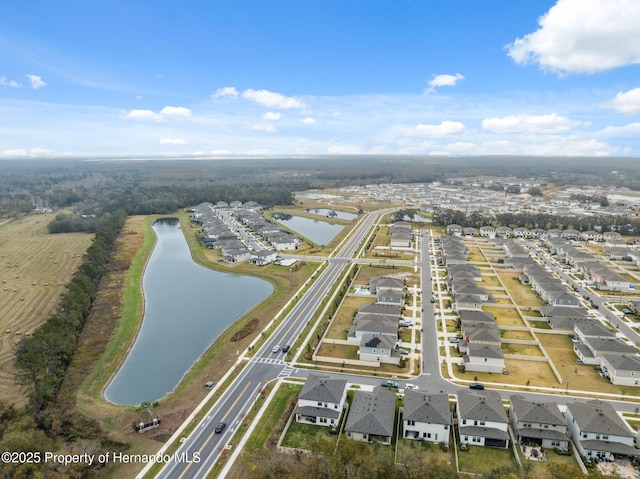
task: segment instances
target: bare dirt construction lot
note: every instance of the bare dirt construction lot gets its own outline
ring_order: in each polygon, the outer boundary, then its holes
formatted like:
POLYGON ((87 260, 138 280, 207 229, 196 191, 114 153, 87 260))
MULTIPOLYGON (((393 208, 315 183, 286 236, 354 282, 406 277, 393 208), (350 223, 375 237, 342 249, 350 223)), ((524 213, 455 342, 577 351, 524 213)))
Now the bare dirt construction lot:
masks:
POLYGON ((83 255, 90 243, 93 236, 85 233, 49 234, 46 225, 54 218, 55 214, 34 215, 5 223, 0 226, 0 330, 0 397, 11 400, 17 404, 22 404, 24 399, 19 398, 14 384, 13 351, 17 343, 25 334, 29 334, 42 324, 53 311, 64 288, 73 273, 81 263, 83 255))

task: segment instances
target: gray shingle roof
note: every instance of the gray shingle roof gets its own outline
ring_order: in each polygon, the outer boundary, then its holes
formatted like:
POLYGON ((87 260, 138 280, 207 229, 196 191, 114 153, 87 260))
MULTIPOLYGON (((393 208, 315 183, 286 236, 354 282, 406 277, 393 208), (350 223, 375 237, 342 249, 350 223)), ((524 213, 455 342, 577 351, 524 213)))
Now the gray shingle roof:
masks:
POLYGON ((614 368, 619 371, 640 371, 640 356, 636 355, 625 355, 627 354, 619 355, 613 355, 605 354, 603 356, 610 365, 614 368))
POLYGON ((556 426, 565 424, 564 418, 555 402, 531 401, 526 399, 521 395, 513 395, 510 397, 511 403, 511 408, 515 417, 519 421, 543 424, 547 424, 556 426))
POLYGON ((347 381, 340 379, 332 379, 327 376, 325 376, 314 374, 310 374, 299 395, 299 399, 326 402, 339 403, 344 393, 347 381))
POLYGON ((460 419, 499 422, 507 423, 508 421, 506 413, 499 394, 497 392, 489 390, 478 391, 468 390, 462 390, 457 393, 458 402, 458 406, 460 413, 460 419))
POLYGON ((592 400, 585 402, 578 402, 566 404, 574 419, 582 432, 614 435, 626 437, 630 437, 634 435, 618 415, 611 405, 600 400, 592 400))
POLYGON ((412 420, 423 423, 440 424, 451 425, 451 415, 449 407, 448 394, 431 394, 427 392, 412 390, 405 391, 403 420, 412 420))
POLYGON ((384 388, 377 387, 371 392, 356 389, 345 427, 345 431, 377 435, 380 436, 392 436, 394 429, 396 395, 384 388))

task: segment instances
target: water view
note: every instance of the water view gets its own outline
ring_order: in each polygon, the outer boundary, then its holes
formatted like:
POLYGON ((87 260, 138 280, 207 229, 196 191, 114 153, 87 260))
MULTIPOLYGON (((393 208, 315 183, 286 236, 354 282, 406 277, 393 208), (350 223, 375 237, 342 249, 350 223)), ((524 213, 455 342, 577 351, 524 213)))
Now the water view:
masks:
POLYGON ((317 208, 312 208, 307 210, 309 213, 330 218, 334 217, 345 220, 351 220, 356 218, 359 216, 355 213, 352 213, 334 210, 333 209, 317 208))
POLYGON ((138 336, 124 363, 105 391, 105 398, 114 403, 124 405, 135 405, 145 401, 155 401, 173 390, 194 363, 225 329, 253 307, 272 293, 271 283, 256 278, 227 274, 207 269, 193 262, 188 246, 176 219, 164 219, 155 222, 153 228, 157 236, 157 241, 146 268, 143 279, 143 288, 145 299, 145 314, 138 336))
POLYGON ((279 222, 318 245, 327 245, 344 227, 344 226, 304 217, 292 216, 287 215, 285 218, 278 219, 279 222))

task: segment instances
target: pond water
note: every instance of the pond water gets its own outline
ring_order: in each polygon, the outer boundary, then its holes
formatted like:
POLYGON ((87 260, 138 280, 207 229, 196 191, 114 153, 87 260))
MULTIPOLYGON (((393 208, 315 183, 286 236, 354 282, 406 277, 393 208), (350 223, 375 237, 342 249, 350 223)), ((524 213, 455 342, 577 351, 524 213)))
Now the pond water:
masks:
POLYGON ((278 220, 282 224, 303 236, 318 245, 327 245, 344 227, 344 226, 304 217, 292 216, 290 218, 278 220))
POLYGON ((308 210, 308 213, 315 214, 320 216, 327 217, 331 218, 334 213, 336 218, 347 220, 351 220, 356 218, 359 216, 355 213, 351 213, 328 209, 318 208, 313 208, 308 210))
POLYGON ((256 278, 223 273, 202 267, 192 260, 189 249, 177 219, 162 219, 154 223, 153 228, 157 236, 157 241, 143 275, 143 288, 145 300, 145 313, 139 333, 123 364, 105 391, 106 399, 116 404, 127 405, 137 405, 144 401, 152 402, 171 392, 178 384, 189 369, 223 331, 253 307, 271 294, 273 289, 270 283, 256 278))
POLYGON ((343 197, 341 196, 330 194, 321 193, 317 192, 309 191, 307 192, 295 193, 295 197, 299 198, 312 199, 327 199, 339 198, 343 197))

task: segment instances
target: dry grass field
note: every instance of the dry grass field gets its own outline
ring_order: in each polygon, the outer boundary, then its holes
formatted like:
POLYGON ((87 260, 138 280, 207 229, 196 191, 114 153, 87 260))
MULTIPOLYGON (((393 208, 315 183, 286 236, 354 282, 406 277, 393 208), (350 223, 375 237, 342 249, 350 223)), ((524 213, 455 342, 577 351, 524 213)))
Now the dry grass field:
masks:
POLYGON ((0 291, 0 397, 10 399, 16 403, 22 403, 14 383, 13 352, 15 345, 24 334, 29 334, 46 320, 57 304, 61 292, 73 273, 81 263, 83 255, 91 241, 92 235, 76 233, 49 235, 47 231, 47 224, 53 219, 54 214, 28 215, 27 217, 0 225, 0 279, 2 283, 0 291))

